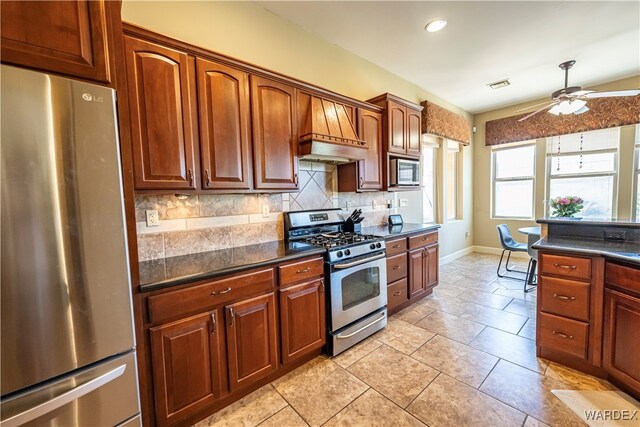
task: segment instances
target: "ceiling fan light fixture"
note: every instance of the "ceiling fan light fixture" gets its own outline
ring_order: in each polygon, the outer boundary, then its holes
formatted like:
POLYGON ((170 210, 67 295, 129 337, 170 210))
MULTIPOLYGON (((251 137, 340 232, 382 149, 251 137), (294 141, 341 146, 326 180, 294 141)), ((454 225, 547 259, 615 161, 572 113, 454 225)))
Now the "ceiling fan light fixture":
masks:
POLYGON ((556 115, 556 116, 561 114, 560 111, 559 105, 557 104, 547 111, 550 113, 556 115))
POLYGON ((578 110, 573 113, 576 115, 582 114, 584 113, 590 110, 589 109, 586 105, 584 106, 578 110))
POLYGON ((447 21, 442 19, 438 19, 430 22, 426 24, 425 29, 428 32, 432 32, 430 33, 436 32, 441 30, 447 25, 447 21))
POLYGON ((573 112, 570 101, 564 100, 558 104, 558 108, 559 114, 563 115, 570 114, 573 112))

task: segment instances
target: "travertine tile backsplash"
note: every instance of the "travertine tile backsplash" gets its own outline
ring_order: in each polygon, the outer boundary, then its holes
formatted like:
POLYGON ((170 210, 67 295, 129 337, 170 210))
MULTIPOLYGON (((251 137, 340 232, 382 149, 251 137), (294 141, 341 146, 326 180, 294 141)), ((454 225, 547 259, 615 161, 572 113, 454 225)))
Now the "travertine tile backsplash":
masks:
POLYGON ((384 205, 387 200, 394 198, 394 193, 337 193, 337 167, 328 164, 311 162, 300 162, 300 191, 295 193, 265 194, 194 195, 182 200, 171 194, 136 197, 136 214, 139 257, 140 261, 209 251, 283 239, 283 211, 339 207, 346 209, 347 201, 352 204, 351 208, 362 207, 365 217, 364 226, 383 223, 390 212, 384 205), (159 227, 146 227, 145 210, 158 209, 160 223, 159 227), (262 205, 268 205, 270 214, 266 219, 262 214, 262 205), (373 212, 372 205, 374 199, 380 207, 373 212))

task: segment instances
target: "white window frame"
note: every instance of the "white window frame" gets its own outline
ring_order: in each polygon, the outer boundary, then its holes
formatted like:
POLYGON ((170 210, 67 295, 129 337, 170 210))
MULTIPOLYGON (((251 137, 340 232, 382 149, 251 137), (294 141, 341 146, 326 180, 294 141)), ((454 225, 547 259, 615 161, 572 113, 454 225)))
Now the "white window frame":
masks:
MULTIPOLYGON (((453 196, 455 205, 455 216, 451 217, 448 207, 449 203, 447 191, 445 188, 444 192, 444 203, 447 208, 445 218, 444 219, 447 223, 461 221, 463 220, 462 203, 462 185, 463 175, 462 171, 463 165, 463 157, 462 144, 452 140, 443 139, 443 154, 446 156, 455 156, 455 164, 454 168, 455 180, 455 192, 453 196), (449 150, 449 143, 459 145, 457 151, 449 150)), ((443 167, 444 171, 446 185, 450 187, 451 183, 449 181, 450 177, 448 175, 448 158, 445 158, 443 167)))
POLYGON ((491 219, 524 220, 529 221, 535 219, 536 177, 536 140, 507 145, 492 148, 491 159, 491 181, 491 219), (500 216, 495 213, 495 203, 496 183, 501 182, 516 182, 518 181, 532 181, 532 185, 531 216, 527 217, 511 216, 500 216), (533 146, 534 150, 533 163, 533 174, 529 176, 522 175, 517 177, 499 178, 496 175, 497 168, 496 165, 497 152, 516 149, 533 146))
MULTIPOLYGON (((424 207, 426 206, 426 199, 425 195, 426 183, 422 181, 423 187, 422 189, 423 193, 423 210, 422 215, 424 223, 437 223, 438 219, 438 150, 440 145, 435 138, 427 134, 422 134, 423 150, 423 154, 426 149, 433 149, 433 166, 432 164, 433 172, 432 183, 433 201, 433 221, 425 221, 424 207)), ((421 168, 421 178, 424 178, 424 174, 425 162, 424 155, 422 155, 421 168)))
POLYGON ((637 134, 640 132, 640 124, 636 128, 636 142, 634 150, 634 167, 632 175, 632 195, 633 199, 632 206, 632 217, 636 221, 640 221, 640 212, 637 208, 638 202, 638 197, 640 197, 640 189, 638 184, 640 177, 640 135, 637 134))
MULTIPOLYGON (((551 175, 554 160, 558 158, 558 154, 548 152, 548 138, 545 140, 546 152, 545 200, 545 216, 551 217, 551 208, 548 202, 550 198, 550 185, 551 179, 586 178, 590 178, 608 176, 612 176, 613 180, 612 185, 613 191, 611 211, 611 218, 617 218, 618 206, 618 186, 619 164, 620 130, 618 127, 618 147, 609 149, 589 150, 588 154, 614 153, 614 172, 572 173, 555 175, 551 175)), ((573 151, 569 152, 561 152, 559 158, 579 154, 579 151, 573 151)))

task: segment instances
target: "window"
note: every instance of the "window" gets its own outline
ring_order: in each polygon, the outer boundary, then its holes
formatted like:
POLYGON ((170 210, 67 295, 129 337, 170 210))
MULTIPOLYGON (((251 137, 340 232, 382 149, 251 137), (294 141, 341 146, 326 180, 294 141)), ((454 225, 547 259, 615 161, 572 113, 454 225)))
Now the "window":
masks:
POLYGON ((423 192, 422 196, 423 202, 423 223, 436 223, 436 179, 437 149, 439 146, 435 139, 427 135, 423 135, 422 160, 422 174, 423 192))
POLYGON ((638 221, 640 220, 640 125, 638 125, 635 132, 636 136, 635 153, 635 171, 633 184, 635 189, 635 205, 633 208, 633 212, 635 220, 638 221))
MULTIPOLYGON (((602 218, 609 219, 615 217, 616 212, 618 156, 619 137, 620 133, 619 128, 615 128, 547 138, 547 195, 549 200, 561 196, 578 196, 584 200, 584 207, 579 216, 587 218, 602 218)), ((547 203, 547 213, 551 215, 551 210, 547 203)))
POLYGON ((534 215, 535 173, 535 142, 528 142, 524 145, 520 144, 516 146, 493 148, 492 158, 493 187, 492 191, 493 199, 493 218, 502 218, 532 219, 534 215))
POLYGON ((447 220, 454 220, 462 218, 459 211, 459 194, 460 174, 459 170, 461 162, 460 159, 460 146, 458 142, 446 140, 446 145, 445 167, 446 175, 446 186, 445 190, 446 198, 446 216, 447 220))

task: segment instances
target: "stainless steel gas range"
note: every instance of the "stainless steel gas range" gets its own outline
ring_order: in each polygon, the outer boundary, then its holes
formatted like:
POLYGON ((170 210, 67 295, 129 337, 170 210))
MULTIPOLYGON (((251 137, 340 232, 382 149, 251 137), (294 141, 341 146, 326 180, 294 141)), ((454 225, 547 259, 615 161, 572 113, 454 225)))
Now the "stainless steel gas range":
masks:
POLYGON ((341 209, 316 210, 289 212, 285 213, 285 240, 290 241, 297 241, 327 248, 325 256, 325 274, 329 290, 327 294, 328 322, 327 352, 334 357, 387 325, 387 311, 385 242, 382 237, 342 232, 344 214, 341 209))

